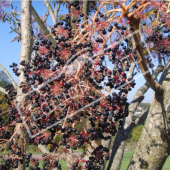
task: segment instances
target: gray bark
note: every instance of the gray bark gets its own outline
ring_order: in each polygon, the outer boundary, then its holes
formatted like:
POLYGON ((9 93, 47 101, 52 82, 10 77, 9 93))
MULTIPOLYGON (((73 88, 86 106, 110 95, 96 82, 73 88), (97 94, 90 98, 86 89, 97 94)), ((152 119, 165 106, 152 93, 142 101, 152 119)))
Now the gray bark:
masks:
POLYGON ((169 110, 170 106, 170 102, 169 98, 170 92, 170 66, 168 65, 166 69, 164 71, 161 78, 160 83, 164 91, 163 95, 157 96, 155 95, 149 111, 149 113, 143 130, 136 149, 134 154, 131 160, 129 165, 128 170, 134 170, 139 169, 137 170, 146 169, 161 170, 167 157, 168 157, 170 150, 170 146, 168 143, 170 142, 169 133, 169 126, 170 114, 169 110))
MULTIPOLYGON (((23 0, 21 0, 21 46, 20 59, 20 63, 23 59, 24 60, 27 62, 29 62, 31 59, 32 41, 32 34, 31 17, 31 1, 23 0)), ((21 87, 20 89, 19 86, 24 80, 25 79, 23 74, 22 69, 23 69, 21 65, 19 65, 19 70, 21 74, 19 77, 18 82, 17 95, 18 95, 17 99, 18 105, 17 107, 22 107, 21 103, 22 104, 24 100, 24 96, 23 98, 22 93, 21 87)), ((20 135, 20 138, 17 140, 16 141, 21 148, 21 151, 24 152, 25 152, 24 147, 24 140, 23 133, 21 127, 20 127, 17 133, 20 135)), ((20 163, 17 169, 18 170, 25 170, 24 161, 23 164, 20 163)), ((15 131, 20 125, 20 123, 17 123, 16 126, 15 131)))

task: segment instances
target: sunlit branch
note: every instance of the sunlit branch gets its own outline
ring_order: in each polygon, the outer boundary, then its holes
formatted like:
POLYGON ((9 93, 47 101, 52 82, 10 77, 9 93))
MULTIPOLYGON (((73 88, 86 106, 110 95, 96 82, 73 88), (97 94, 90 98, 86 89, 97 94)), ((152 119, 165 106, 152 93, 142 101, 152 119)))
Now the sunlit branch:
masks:
POLYGON ((36 21, 42 30, 43 32, 51 42, 55 45, 56 43, 55 39, 53 37, 47 29, 42 21, 35 10, 33 6, 31 6, 31 10, 32 14, 34 17, 36 21))
POLYGON ((4 88, 0 87, 0 92, 5 93, 3 94, 8 94, 4 88))

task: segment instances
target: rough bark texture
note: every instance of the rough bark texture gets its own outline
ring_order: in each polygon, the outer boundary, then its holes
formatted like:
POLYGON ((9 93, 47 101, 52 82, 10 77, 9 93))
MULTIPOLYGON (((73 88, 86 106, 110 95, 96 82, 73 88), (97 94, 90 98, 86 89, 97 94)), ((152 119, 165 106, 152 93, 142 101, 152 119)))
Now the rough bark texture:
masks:
MULTIPOLYGON (((24 60, 27 62, 29 62, 31 59, 32 41, 32 34, 31 17, 31 1, 23 0, 21 2, 21 45, 20 62, 23 60, 24 60)), ((19 69, 19 70, 21 74, 19 77, 18 82, 17 95, 19 96, 17 97, 18 107, 20 107, 24 98, 22 95, 22 91, 20 87, 19 89, 19 85, 24 81, 24 76, 22 71, 22 67, 20 64, 19 69)), ((21 151, 24 152, 24 142, 23 133, 20 127, 17 133, 18 134, 21 136, 19 140, 16 140, 21 148, 21 151)), ((24 161, 23 164, 19 164, 17 170, 25 170, 24 161)), ((20 123, 18 123, 16 124, 16 128, 17 130, 20 125, 20 123)))
MULTIPOLYGON (((31 16, 31 1, 22 0, 21 3, 21 47, 20 58, 19 62, 22 62, 20 61, 25 60, 27 62, 29 62, 31 60, 32 44, 32 33, 31 16)), ((22 104, 23 99, 22 92, 21 88, 19 88, 20 85, 25 79, 22 69, 23 69, 23 66, 19 65, 19 70, 21 74, 20 75, 18 81, 17 95, 18 95, 17 99, 19 106, 21 102, 22 104)))
MULTIPOLYGON (((144 169, 157 170, 161 170, 167 157, 168 157, 170 151, 170 147, 168 143, 170 142, 169 134, 169 130, 165 128, 167 123, 169 123, 170 114, 169 110, 170 102, 169 98, 170 94, 170 67, 168 66, 164 71, 162 77, 160 81, 161 86, 162 85, 164 92, 163 96, 159 96, 160 99, 161 97, 163 101, 162 103, 157 101, 157 96, 154 97, 147 119, 140 138, 138 142, 138 144, 134 154, 129 165, 128 170, 136 170, 136 169, 140 170, 144 169)), ((169 129, 169 124, 168 127, 169 129)))
MULTIPOLYGON (((146 82, 143 86, 138 89, 133 99, 133 100, 129 106, 129 114, 127 118, 126 119, 125 124, 123 129, 119 131, 118 132, 114 141, 114 143, 112 149, 111 157, 107 170, 116 170, 120 169, 121 164, 124 152, 126 142, 128 135, 132 129, 135 125, 135 124, 139 124, 140 122, 145 120, 147 114, 145 113, 139 120, 137 119, 135 123, 132 122, 132 118, 138 106, 142 101, 144 99, 144 95, 147 91, 149 88, 148 84, 146 82)), ((159 65, 155 71, 153 75, 153 79, 157 79, 156 78, 161 71, 163 70, 163 66, 161 65, 159 65)))

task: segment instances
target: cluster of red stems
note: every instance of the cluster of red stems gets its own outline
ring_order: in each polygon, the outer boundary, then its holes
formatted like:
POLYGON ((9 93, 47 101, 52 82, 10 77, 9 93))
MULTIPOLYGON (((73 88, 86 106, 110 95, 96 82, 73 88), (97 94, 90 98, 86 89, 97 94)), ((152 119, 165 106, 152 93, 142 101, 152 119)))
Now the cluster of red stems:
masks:
MULTIPOLYGON (((61 154, 71 154, 75 162, 71 163, 71 170, 85 169, 88 170, 100 170, 105 161, 110 159, 109 149, 101 144, 96 147, 91 143, 97 141, 110 140, 123 126, 123 118, 127 117, 129 113, 128 109, 127 94, 135 85, 133 78, 127 78, 127 73, 132 62, 137 61, 137 52, 129 47, 131 40, 125 37, 133 32, 133 25, 127 18, 116 19, 108 21, 107 16, 97 10, 95 19, 88 24, 85 22, 81 24, 82 18, 86 15, 82 13, 82 4, 70 3, 68 7, 72 11, 62 20, 57 22, 51 30, 51 33, 57 42, 54 46, 45 36, 41 36, 34 44, 33 49, 35 56, 30 62, 21 61, 22 71, 18 70, 16 62, 9 67, 13 68, 13 72, 18 76, 23 72, 26 80, 19 85, 25 95, 22 103, 16 102, 18 97, 16 91, 12 85, 6 85, 6 90, 9 94, 5 96, 9 105, 7 122, 0 116, 0 134, 2 139, 7 140, 7 147, 13 157, 5 160, 0 163, 0 169, 4 170, 9 169, 17 168, 19 163, 23 163, 31 170, 39 170, 39 160, 33 158, 31 153, 26 154, 17 142, 21 136, 17 131, 14 131, 15 123, 22 123, 24 120, 29 130, 25 126, 21 125, 25 142, 29 145, 52 145, 51 153, 41 155, 44 161, 42 170, 47 170, 55 168, 61 170, 61 165, 59 161, 61 154), (77 156, 70 151, 78 148, 84 148, 83 154, 77 156), (103 90, 107 86, 111 87, 110 94, 105 96, 103 90), (111 32, 116 38, 110 42, 106 38, 111 32), (53 155, 61 145, 63 148, 58 156, 53 155), (107 66, 108 61, 114 65, 110 70, 107 66), (86 153, 90 154, 88 160, 83 159, 86 153), (70 26, 70 19, 74 15, 76 19, 72 19, 70 26), (74 31, 71 27, 73 23, 75 27, 74 31), (93 151, 88 151, 89 145, 93 151), (61 138, 56 142, 55 137, 61 138), (115 44, 122 38, 122 42, 115 44), (77 125, 82 126, 81 131, 77 125), (113 92, 116 88, 118 92, 113 92)), ((168 15, 161 13, 160 18, 164 16, 164 20, 159 19, 158 24, 150 28, 151 24, 142 10, 139 20, 143 19, 142 26, 146 42, 151 44, 157 48, 158 52, 165 55, 169 53, 168 47, 170 37, 168 25, 165 19, 169 20, 168 15), (159 27, 164 24, 162 28, 159 27)), ((156 18, 158 11, 153 5, 154 10, 152 12, 151 17, 156 18)), ((131 7, 133 11, 138 8, 137 3, 131 7)), ((146 50, 145 45, 142 50, 146 50)), ((138 10, 135 14, 139 14, 138 10)))

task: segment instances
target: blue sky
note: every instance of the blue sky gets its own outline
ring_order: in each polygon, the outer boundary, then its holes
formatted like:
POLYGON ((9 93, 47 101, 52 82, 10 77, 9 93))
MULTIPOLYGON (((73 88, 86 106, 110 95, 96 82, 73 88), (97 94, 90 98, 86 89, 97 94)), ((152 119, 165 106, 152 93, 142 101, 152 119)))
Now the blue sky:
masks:
MULTIPOLYGON (((19 60, 21 43, 20 42, 18 43, 17 41, 11 42, 14 38, 17 35, 14 33, 8 33, 11 31, 9 27, 9 23, 4 23, 0 22, 0 38, 1 36, 0 45, 0 63, 7 69, 17 83, 17 77, 13 74, 11 68, 10 70, 9 65, 13 62, 17 63, 18 65, 19 60)), ((140 88, 145 82, 143 76, 142 76, 136 80, 136 85, 134 89, 128 94, 128 100, 129 102, 132 101, 133 97, 139 87, 140 88)), ((34 7, 37 11, 40 17, 41 16, 42 16, 44 11, 44 7, 42 3, 42 1, 33 1, 33 5, 34 7)), ((145 97, 144 102, 151 102, 153 97, 153 92, 150 88, 146 94, 145 97)), ((14 6, 17 6, 18 8, 19 13, 20 11, 20 1, 13 1, 14 6)), ((49 16, 48 23, 52 23, 51 19, 49 16)), ((65 10, 62 6, 60 10, 65 11, 65 10)))

